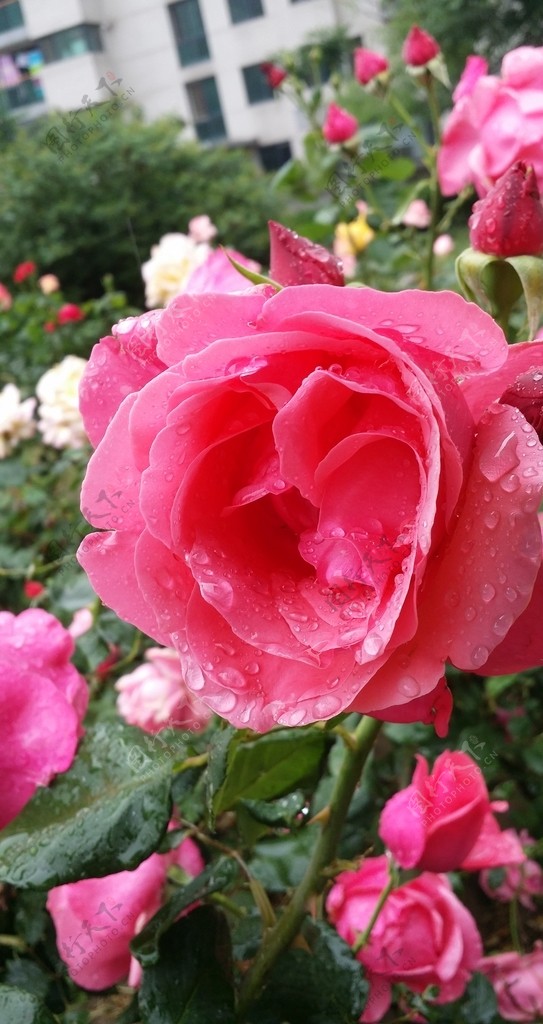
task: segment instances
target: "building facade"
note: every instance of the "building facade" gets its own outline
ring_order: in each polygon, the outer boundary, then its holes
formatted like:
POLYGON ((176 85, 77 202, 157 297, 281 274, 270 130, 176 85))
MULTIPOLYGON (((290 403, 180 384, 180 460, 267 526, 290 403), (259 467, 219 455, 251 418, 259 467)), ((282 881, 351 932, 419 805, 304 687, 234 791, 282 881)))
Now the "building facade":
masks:
POLYGON ((353 42, 375 43, 379 26, 378 0, 121 0, 0 0, 0 101, 2 108, 27 121, 51 110, 76 111, 111 98, 120 91, 143 110, 147 120, 174 113, 186 123, 186 135, 206 142, 248 146, 258 150, 264 167, 276 168, 296 149, 304 127, 299 114, 288 98, 272 92, 259 65, 281 51, 304 45, 310 32, 344 27, 353 42))

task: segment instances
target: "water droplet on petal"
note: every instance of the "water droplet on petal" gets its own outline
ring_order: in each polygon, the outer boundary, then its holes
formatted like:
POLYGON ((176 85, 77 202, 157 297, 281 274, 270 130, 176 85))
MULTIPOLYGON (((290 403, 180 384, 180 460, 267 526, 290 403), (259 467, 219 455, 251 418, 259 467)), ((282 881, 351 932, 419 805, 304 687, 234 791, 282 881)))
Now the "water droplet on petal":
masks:
POLYGON ((499 511, 495 510, 491 510, 484 514, 483 520, 485 524, 488 528, 492 530, 496 528, 500 521, 501 516, 499 511))
POLYGON ((486 647, 482 646, 478 646, 472 651, 471 656, 471 660, 473 667, 477 668, 484 664, 487 660, 489 656, 489 651, 486 647))
POLYGON ((399 679, 398 686, 399 691, 406 696, 413 698, 418 696, 420 693, 420 685, 412 676, 406 675, 399 679))
POLYGON ((484 583, 481 587, 481 595, 484 602, 487 603, 491 602, 494 598, 496 594, 495 588, 492 584, 488 583, 484 583))
POLYGON ((380 654, 384 647, 384 642, 382 638, 376 634, 368 634, 364 640, 362 645, 364 650, 370 657, 374 657, 380 654))
POLYGON ((342 706, 342 701, 337 697, 330 695, 321 697, 317 700, 313 708, 313 714, 316 719, 323 719, 332 717, 337 714, 338 714, 342 706))
POLYGON ((502 637, 506 635, 510 628, 513 622, 513 615, 509 613, 504 613, 495 620, 492 628, 496 635, 502 637))
POLYGON ((469 622, 473 621, 476 617, 477 613, 475 607, 471 606, 467 606, 464 613, 464 618, 469 622))
POLYGON ((227 692, 214 695, 209 700, 210 704, 218 714, 227 714, 233 711, 237 704, 237 698, 235 694, 227 692))
POLYGON ((501 489, 507 493, 512 493, 519 489, 520 485, 520 481, 518 476, 514 473, 502 477, 499 482, 501 489))
POLYGON ((247 674, 253 676, 258 674, 260 670, 260 666, 258 662, 250 662, 244 666, 244 669, 247 674))
POLYGON ((449 607, 453 608, 458 606, 460 599, 459 594, 455 591, 450 591, 446 592, 445 597, 445 604, 449 607))

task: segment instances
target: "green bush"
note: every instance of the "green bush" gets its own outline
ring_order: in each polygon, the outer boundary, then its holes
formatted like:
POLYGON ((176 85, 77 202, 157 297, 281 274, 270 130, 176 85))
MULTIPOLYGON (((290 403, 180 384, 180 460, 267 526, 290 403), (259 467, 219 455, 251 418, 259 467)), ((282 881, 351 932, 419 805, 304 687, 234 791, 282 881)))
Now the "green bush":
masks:
POLYGON ((136 111, 128 119, 114 114, 100 132, 79 139, 77 148, 62 157, 52 149, 50 132, 65 132, 60 113, 20 131, 5 147, 0 165, 0 280, 6 280, 17 262, 32 259, 45 271, 57 273, 69 298, 80 300, 99 293, 103 275, 113 273, 116 286, 126 292, 132 302, 144 304, 140 265, 149 258, 151 245, 167 232, 186 231, 189 218, 206 212, 218 226, 220 241, 266 263, 268 250, 266 219, 280 217, 279 200, 270 192, 268 180, 246 152, 218 147, 205 149, 194 143, 179 141, 179 121, 170 117, 147 125, 136 111))

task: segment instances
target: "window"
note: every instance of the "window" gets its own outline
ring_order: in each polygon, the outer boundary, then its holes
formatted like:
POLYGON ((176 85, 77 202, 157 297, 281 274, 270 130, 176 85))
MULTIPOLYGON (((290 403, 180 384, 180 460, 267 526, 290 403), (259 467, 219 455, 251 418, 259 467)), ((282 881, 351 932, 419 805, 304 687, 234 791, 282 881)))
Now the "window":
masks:
POLYGON ((14 110, 32 104, 43 102, 45 98, 39 81, 35 79, 29 79, 15 86, 3 90, 2 95, 8 110, 14 110))
POLYGON ((217 86, 214 77, 209 77, 186 85, 187 92, 195 129, 198 137, 202 141, 214 141, 225 137, 226 133, 217 86))
POLYGON ((288 141, 270 145, 260 146, 258 150, 264 171, 273 171, 277 170, 290 160, 292 155, 290 143, 288 141))
POLYGON ((228 0, 231 18, 233 23, 237 23, 252 19, 264 15, 262 0, 228 0))
POLYGON ((274 95, 273 91, 266 78, 260 64, 256 64, 242 69, 248 100, 250 104, 258 103, 272 99, 274 95))
POLYGON ((171 5, 169 9, 181 64, 188 65, 207 59, 210 55, 203 21, 198 0, 179 0, 181 1, 171 5))
POLYGON ((103 48, 98 25, 82 24, 56 32, 39 40, 37 44, 42 52, 45 65, 91 52, 101 52, 103 48))
POLYGON ((7 32, 24 25, 24 21, 20 5, 17 1, 15 2, 0 3, 0 32, 7 32))

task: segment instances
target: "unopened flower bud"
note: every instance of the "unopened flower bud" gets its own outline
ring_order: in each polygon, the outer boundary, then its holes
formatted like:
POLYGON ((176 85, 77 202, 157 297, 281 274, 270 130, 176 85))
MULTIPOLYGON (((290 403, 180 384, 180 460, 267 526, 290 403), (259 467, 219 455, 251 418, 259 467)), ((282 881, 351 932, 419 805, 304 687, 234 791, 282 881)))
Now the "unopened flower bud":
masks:
POLYGON ((402 50, 402 56, 406 64, 412 67, 421 67, 427 64, 433 59, 440 54, 441 50, 439 45, 434 37, 415 24, 410 30, 404 42, 402 50))
POLYGON ((519 160, 500 178, 483 199, 475 202, 469 222, 471 246, 476 250, 504 258, 525 255, 541 255, 543 251, 543 210, 536 178, 532 168, 519 160))

